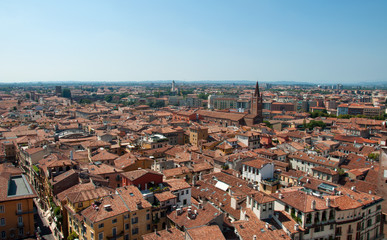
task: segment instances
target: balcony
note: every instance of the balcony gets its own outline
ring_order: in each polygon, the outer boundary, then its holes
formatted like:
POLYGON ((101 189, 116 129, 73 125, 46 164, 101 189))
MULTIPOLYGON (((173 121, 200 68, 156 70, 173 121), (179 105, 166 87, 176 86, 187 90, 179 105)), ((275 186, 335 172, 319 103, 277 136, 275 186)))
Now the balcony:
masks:
POLYGON ((118 239, 124 236, 124 231, 119 232, 121 233, 115 235, 109 236, 107 236, 107 239, 109 240, 113 240, 118 239))
POLYGON ((279 182, 279 180, 277 179, 264 179, 266 180, 262 180, 261 183, 265 185, 272 186, 274 186, 278 184, 279 182))

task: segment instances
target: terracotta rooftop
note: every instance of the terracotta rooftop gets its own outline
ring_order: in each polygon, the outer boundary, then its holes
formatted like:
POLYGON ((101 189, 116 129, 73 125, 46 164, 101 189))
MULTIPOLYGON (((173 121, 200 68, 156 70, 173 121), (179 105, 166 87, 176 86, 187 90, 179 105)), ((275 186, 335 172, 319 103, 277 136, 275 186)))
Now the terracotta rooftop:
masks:
POLYGON ((200 240, 204 239, 209 240, 224 240, 226 239, 222 233, 222 232, 218 226, 216 225, 212 225, 208 226, 203 226, 195 228, 192 228, 187 230, 187 234, 192 238, 189 239, 196 240, 200 240))
POLYGON ((171 192, 183 189, 189 188, 191 187, 190 184, 189 184, 182 179, 171 179, 169 180, 165 180, 164 182, 169 188, 171 192))
POLYGON ((143 235, 142 234, 142 239, 145 240, 185 240, 185 234, 181 231, 176 228, 168 228, 168 229, 160 231, 157 231, 143 235))
POLYGON ((191 214, 189 214, 188 209, 188 207, 182 208, 180 214, 178 214, 176 210, 172 212, 167 215, 169 220, 174 223, 178 226, 181 227, 190 228, 197 227, 209 224, 213 220, 223 214, 222 213, 222 212, 218 210, 213 206, 209 203, 205 204, 204 203, 202 208, 196 208, 193 204, 191 207, 191 214), (197 214, 194 214, 194 213, 196 209, 197 214))
POLYGON ((149 169, 140 169, 131 171, 127 172, 124 172, 120 174, 127 178, 131 181, 133 181, 142 177, 149 173, 150 174, 158 175, 162 176, 164 175, 160 173, 149 169))

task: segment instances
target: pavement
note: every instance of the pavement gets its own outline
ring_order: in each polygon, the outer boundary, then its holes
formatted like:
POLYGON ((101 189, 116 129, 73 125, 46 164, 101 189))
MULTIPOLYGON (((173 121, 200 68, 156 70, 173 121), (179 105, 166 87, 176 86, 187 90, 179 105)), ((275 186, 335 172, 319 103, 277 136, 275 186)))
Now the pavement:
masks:
POLYGON ((35 213, 34 217, 36 225, 37 230, 38 229, 40 228, 40 235, 41 239, 50 240, 57 240, 53 233, 53 232, 50 227, 48 219, 44 216, 44 212, 43 211, 35 201, 36 210, 37 208, 37 213, 35 213))

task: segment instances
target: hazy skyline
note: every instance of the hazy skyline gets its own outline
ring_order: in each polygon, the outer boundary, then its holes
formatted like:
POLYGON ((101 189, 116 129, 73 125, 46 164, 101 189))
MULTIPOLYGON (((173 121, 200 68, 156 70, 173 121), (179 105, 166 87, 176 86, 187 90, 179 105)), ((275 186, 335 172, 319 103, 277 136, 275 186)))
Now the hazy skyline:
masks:
POLYGON ((188 1, 141 1, 0 1, 0 82, 53 81, 136 81, 165 79, 194 80, 236 80, 243 79, 265 81, 295 81, 327 83, 349 83, 369 81, 387 81, 387 1, 225 1, 188 1))

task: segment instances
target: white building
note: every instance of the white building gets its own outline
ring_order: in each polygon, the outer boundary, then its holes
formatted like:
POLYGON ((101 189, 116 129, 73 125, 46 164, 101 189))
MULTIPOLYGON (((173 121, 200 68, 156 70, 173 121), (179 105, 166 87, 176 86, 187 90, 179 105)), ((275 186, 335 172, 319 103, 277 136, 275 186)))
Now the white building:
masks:
POLYGON ((272 179, 274 175, 274 163, 268 161, 262 158, 258 159, 249 161, 243 163, 242 172, 242 178, 245 180, 250 182, 254 184, 259 184, 263 180, 268 179, 272 179))
POLYGON ((260 135, 258 132, 250 131, 246 131, 248 132, 236 134, 236 136, 237 140, 247 146, 248 146, 249 149, 255 149, 260 147, 260 135))
POLYGON ((171 180, 167 180, 164 182, 167 186, 171 192, 173 194, 177 196, 177 208, 184 207, 191 205, 191 186, 183 179, 169 179, 171 180))

